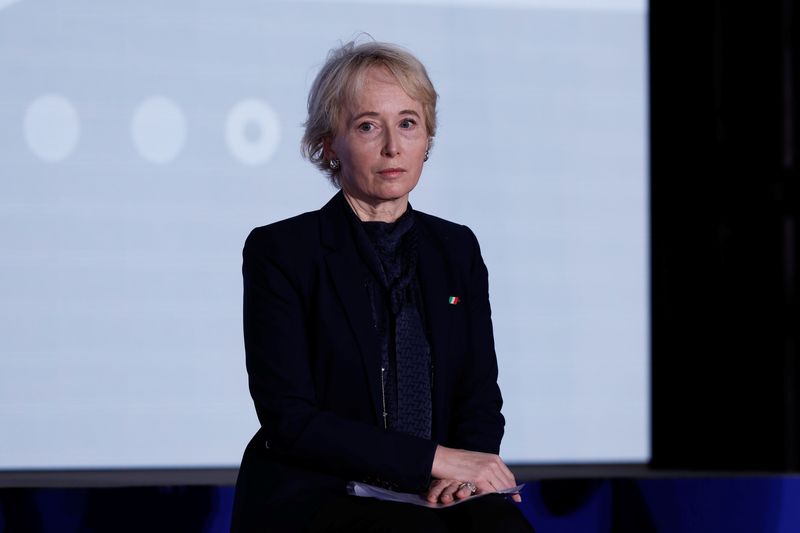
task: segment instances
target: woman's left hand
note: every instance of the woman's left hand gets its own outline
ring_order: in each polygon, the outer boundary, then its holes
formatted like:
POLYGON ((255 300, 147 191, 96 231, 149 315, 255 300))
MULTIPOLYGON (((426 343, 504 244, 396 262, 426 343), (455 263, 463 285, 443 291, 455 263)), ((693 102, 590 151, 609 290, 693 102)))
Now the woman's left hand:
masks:
POLYGON ((472 495, 472 489, 464 482, 459 480, 449 479, 434 479, 428 490, 426 497, 429 502, 447 504, 457 500, 465 499, 472 495))

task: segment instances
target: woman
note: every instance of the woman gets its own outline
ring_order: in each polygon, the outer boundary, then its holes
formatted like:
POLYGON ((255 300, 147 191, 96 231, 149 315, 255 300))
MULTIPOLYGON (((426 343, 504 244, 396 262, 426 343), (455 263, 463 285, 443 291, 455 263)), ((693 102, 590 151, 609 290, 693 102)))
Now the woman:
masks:
POLYGON ((347 481, 364 481, 407 492, 425 492, 429 501, 446 503, 515 486, 515 478, 497 454, 504 428, 488 297, 487 273, 474 235, 468 228, 412 210, 407 198, 419 179, 436 131, 436 94, 423 66, 411 54, 392 45, 370 42, 333 49, 310 91, 303 149, 307 157, 341 189, 323 209, 253 230, 243 251, 245 345, 250 388, 261 426, 245 451, 237 485, 233 530, 308 531, 449 531, 530 529, 518 509, 501 496, 491 495, 447 509, 432 509, 346 495, 347 481))

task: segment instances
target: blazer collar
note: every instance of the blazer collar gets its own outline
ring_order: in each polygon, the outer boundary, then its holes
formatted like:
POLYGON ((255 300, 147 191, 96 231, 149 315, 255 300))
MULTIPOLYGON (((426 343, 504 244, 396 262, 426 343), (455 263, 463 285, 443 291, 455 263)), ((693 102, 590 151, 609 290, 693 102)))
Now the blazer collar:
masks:
POLYGON ((349 209, 341 189, 337 194, 332 197, 320 211, 320 231, 322 243, 326 247, 335 249, 346 247, 352 240, 348 221, 346 217, 348 214, 345 209, 349 209))

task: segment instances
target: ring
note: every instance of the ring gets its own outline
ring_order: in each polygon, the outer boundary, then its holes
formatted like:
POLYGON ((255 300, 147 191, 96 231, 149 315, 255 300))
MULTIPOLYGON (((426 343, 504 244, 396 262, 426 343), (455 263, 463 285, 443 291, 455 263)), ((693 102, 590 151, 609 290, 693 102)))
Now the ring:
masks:
POLYGON ((477 488, 475 484, 471 482, 467 481, 468 482, 463 482, 458 485, 457 493, 460 490, 465 487, 469 489, 470 490, 470 494, 473 495, 477 492, 477 488))

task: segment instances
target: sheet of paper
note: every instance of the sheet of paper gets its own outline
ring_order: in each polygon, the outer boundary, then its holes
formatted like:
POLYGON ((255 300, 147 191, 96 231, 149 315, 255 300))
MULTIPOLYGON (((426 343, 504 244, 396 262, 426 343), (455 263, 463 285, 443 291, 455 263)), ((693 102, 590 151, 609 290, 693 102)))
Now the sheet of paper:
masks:
MULTIPOLYGON (((423 496, 419 494, 398 492, 360 482, 352 481, 348 483, 347 489, 349 494, 361 497, 370 497, 388 501, 392 501, 412 504, 432 508, 445 508, 460 504, 492 493, 486 493, 475 495, 469 498, 461 500, 457 500, 447 504, 441 503, 431 503, 423 496)), ((500 494, 511 494, 520 492, 525 483, 513 487, 494 492, 500 494)))

